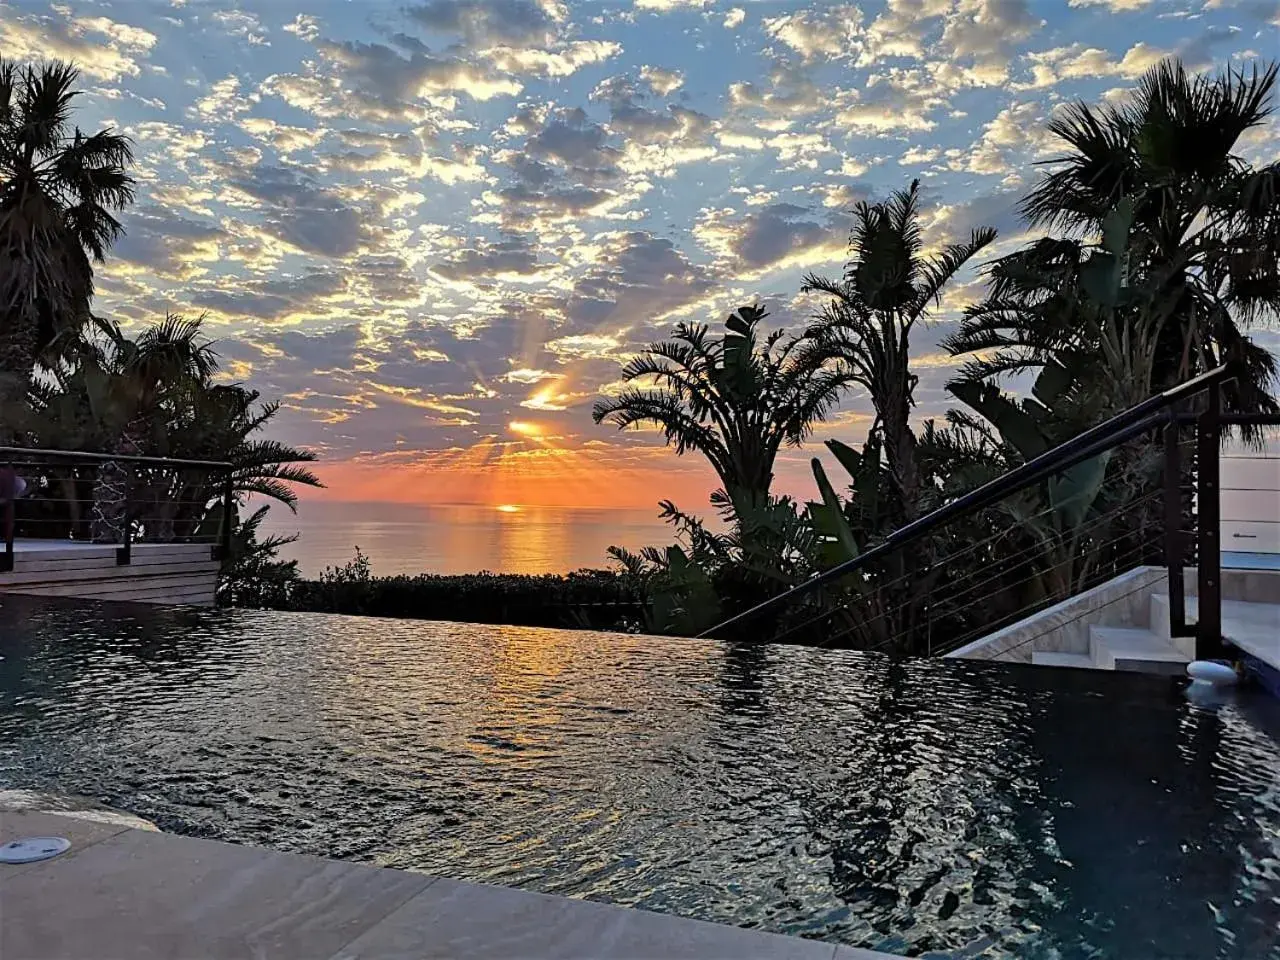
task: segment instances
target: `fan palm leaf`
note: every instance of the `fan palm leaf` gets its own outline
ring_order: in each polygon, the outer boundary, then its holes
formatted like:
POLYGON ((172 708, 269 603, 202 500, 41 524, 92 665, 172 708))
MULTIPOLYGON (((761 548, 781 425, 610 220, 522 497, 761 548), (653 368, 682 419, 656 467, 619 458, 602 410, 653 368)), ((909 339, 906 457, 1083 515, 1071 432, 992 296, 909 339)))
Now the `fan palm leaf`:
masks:
POLYGON ((113 214, 132 202, 134 182, 127 171, 132 158, 129 140, 108 130, 86 135, 71 125, 79 73, 72 65, 56 62, 23 68, 0 57, 0 372, 0 405, 7 423, 16 423, 37 362, 48 358, 61 330, 76 330, 89 319, 89 302, 93 292, 93 261, 100 261, 123 230, 113 214))
POLYGON ((727 318, 723 336, 713 336, 708 326, 678 323, 670 338, 652 344, 623 366, 622 379, 631 385, 595 403, 592 419, 624 429, 653 424, 679 455, 693 449, 705 456, 719 476, 738 512, 767 499, 777 453, 783 444, 800 444, 816 422, 827 414, 850 381, 845 371, 822 371, 807 365, 795 339, 777 331, 762 337, 761 325, 768 314, 760 306, 744 306, 727 318))

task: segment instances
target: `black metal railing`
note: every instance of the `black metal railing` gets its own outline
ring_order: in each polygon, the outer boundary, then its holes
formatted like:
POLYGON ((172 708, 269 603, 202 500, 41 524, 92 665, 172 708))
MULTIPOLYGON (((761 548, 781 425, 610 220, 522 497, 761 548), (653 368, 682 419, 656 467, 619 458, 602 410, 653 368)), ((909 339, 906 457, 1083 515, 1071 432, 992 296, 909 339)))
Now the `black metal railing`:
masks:
POLYGON ((852 636, 854 646, 935 655, 947 652, 1140 565, 1168 568, 1171 636, 1195 636, 1198 656, 1216 655, 1221 645, 1220 450, 1225 426, 1280 422, 1280 418, 1222 414, 1221 385, 1231 378, 1223 366, 1150 398, 889 534, 854 557, 703 632, 702 637, 783 641, 800 639, 826 647, 852 636), (1029 534, 1043 528, 1054 509, 1026 514, 1027 492, 1063 478, 1066 470, 1122 448, 1127 466, 1139 477, 1134 494, 1092 510, 1069 528, 1041 538, 1029 534), (1199 614, 1195 628, 1188 626, 1182 571, 1194 562, 1198 570, 1199 614), (994 509, 1005 512, 1004 522, 982 523, 994 509), (935 638, 937 628, 945 626, 946 636, 935 638))
POLYGON ((14 570, 15 541, 82 542, 116 546, 116 563, 131 564, 134 543, 208 543, 213 559, 221 559, 230 552, 235 503, 234 468, 230 462, 0 446, 0 509, 3 515, 4 548, 0 556, 0 573, 14 570))

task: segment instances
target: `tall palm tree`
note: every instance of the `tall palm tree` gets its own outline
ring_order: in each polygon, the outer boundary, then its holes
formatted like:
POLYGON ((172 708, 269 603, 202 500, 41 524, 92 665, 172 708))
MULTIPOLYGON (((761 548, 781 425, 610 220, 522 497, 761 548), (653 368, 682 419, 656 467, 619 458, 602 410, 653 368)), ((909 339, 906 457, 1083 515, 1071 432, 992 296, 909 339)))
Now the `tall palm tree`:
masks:
MULTIPOLYGON (((1253 169, 1236 153, 1241 136, 1271 114, 1278 65, 1227 71, 1216 76, 1189 75, 1179 61, 1169 58, 1145 73, 1129 101, 1116 106, 1069 105, 1048 126, 1067 148, 1025 198, 1021 208, 1030 226, 1065 229, 1070 240, 1101 235, 1108 216, 1124 202, 1132 211, 1132 232, 1126 269, 1134 281, 1149 285, 1167 313, 1157 360, 1157 386, 1165 386, 1227 361, 1239 374, 1226 400, 1233 409, 1249 412, 1280 412, 1272 392, 1277 381, 1277 359, 1242 333, 1251 322, 1280 314, 1280 161, 1253 169)), ((1011 269, 1041 266, 1068 251, 1054 241, 1015 254, 1011 269)), ((1026 319, 1013 312, 1013 328, 1026 319)))
POLYGON ((828 294, 803 353, 808 363, 829 363, 846 381, 858 384, 868 391, 877 418, 872 431, 882 434, 888 465, 907 517, 915 512, 921 495, 915 436, 909 423, 917 379, 910 369, 910 336, 916 324, 928 319, 946 287, 967 262, 995 239, 995 229, 984 228, 973 231, 967 242, 948 245, 935 254, 925 256, 919 222, 919 180, 880 203, 861 202, 855 206, 849 260, 842 279, 828 279, 811 274, 805 277, 803 291, 828 294))
MULTIPOLYGON (((210 379, 219 364, 211 343, 200 332, 201 321, 170 314, 160 323, 146 329, 133 341, 112 321, 94 320, 106 340, 101 355, 105 375, 90 400, 98 405, 103 419, 119 426, 106 452, 123 456, 143 454, 147 448, 164 442, 171 412, 210 379)), ((111 460, 100 466, 94 491, 93 530, 94 539, 117 543, 127 516, 129 473, 121 461, 111 460)))
POLYGON ((81 327, 87 320, 93 288, 93 261, 102 261, 110 245, 123 230, 113 215, 133 199, 133 180, 126 172, 132 158, 129 140, 106 129, 87 136, 71 123, 78 70, 60 62, 21 67, 0 58, 0 425, 11 435, 23 411, 35 364, 60 329, 81 327))
POLYGON ((798 362, 799 338, 787 338, 781 329, 761 338, 760 324, 768 314, 760 305, 744 306, 727 317, 725 335, 715 338, 706 325, 678 324, 672 338, 652 344, 623 367, 623 380, 649 382, 653 386, 631 387, 594 405, 593 418, 597 424, 606 420, 622 429, 646 423, 658 426, 679 455, 694 449, 706 457, 720 477, 737 518, 767 503, 777 454, 784 444, 799 445, 836 402, 850 380, 845 370, 814 369, 798 362))
MULTIPOLYGON (((188 459, 226 460, 232 464, 231 483, 238 507, 249 494, 282 503, 296 513, 298 495, 293 486, 323 487, 317 475, 302 464, 315 462, 316 454, 275 440, 254 437, 272 421, 281 407, 277 402, 258 404, 259 393, 237 384, 215 384, 206 380, 199 382, 174 412, 168 427, 167 455, 188 459)), ((222 492, 212 476, 203 471, 187 473, 169 471, 152 486, 150 514, 162 528, 157 533, 158 539, 192 535, 203 522, 214 527, 221 517, 217 508, 222 492)))
MULTIPOLYGON (((257 436, 280 409, 277 403, 258 404, 259 394, 239 385, 213 382, 219 364, 215 346, 201 333, 201 321, 171 315, 132 339, 113 322, 96 318, 81 337, 66 345, 50 376, 33 385, 34 429, 41 444, 53 447, 198 460, 223 460, 232 463, 232 487, 238 504, 249 494, 297 507, 295 485, 323 486, 314 473, 302 465, 317 459, 313 453, 257 436)), ((111 541, 119 536, 128 505, 132 515, 144 517, 148 539, 168 540, 216 530, 221 520, 221 479, 205 470, 129 468, 114 460, 103 464, 92 477, 94 537, 111 541)), ((50 478, 63 485, 69 505, 77 503, 74 476, 50 478)))
POLYGON ((1135 268, 1132 201, 1125 200, 1108 216, 1099 242, 1087 242, 1072 238, 1042 238, 1022 251, 996 260, 988 268, 988 296, 966 309, 959 331, 942 342, 950 352, 967 358, 948 388, 965 402, 983 392, 997 390, 1000 379, 1012 374, 1036 374, 1036 393, 1053 397, 1044 414, 1063 426, 1062 441, 1143 400, 1161 387, 1159 364, 1162 337, 1179 305, 1179 297, 1159 280, 1135 268))

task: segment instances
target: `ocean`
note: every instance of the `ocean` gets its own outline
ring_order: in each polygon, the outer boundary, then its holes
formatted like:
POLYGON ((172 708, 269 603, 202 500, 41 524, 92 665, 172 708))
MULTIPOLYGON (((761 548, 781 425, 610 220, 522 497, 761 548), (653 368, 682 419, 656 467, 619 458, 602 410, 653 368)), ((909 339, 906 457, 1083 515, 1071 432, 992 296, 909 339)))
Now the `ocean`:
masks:
POLYGON ((370 560, 373 573, 380 575, 430 573, 453 574, 486 571, 498 573, 561 573, 586 567, 608 568, 607 546, 618 545, 634 549, 649 545, 665 545, 675 542, 672 528, 658 519, 657 509, 613 509, 522 506, 501 508, 471 505, 419 505, 302 501, 296 515, 274 503, 260 533, 300 534, 299 540, 281 549, 282 558, 298 560, 301 574, 314 578, 327 566, 341 565, 352 558, 357 545, 370 560))

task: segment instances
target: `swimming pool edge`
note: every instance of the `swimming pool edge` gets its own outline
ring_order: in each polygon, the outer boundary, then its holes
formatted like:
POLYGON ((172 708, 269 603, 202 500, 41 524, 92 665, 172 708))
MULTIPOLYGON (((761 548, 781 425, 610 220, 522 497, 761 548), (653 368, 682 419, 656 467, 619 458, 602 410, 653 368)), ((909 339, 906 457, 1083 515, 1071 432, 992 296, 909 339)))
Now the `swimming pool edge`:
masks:
POLYGON ((138 958, 178 956, 362 959, 439 956, 556 958, 707 957, 751 957, 763 960, 893 960, 889 954, 607 904, 221 842, 98 824, 58 814, 0 811, 0 844, 24 836, 59 835, 72 841, 71 851, 50 860, 16 867, 0 863, 0 892, 6 920, 0 927, 0 955, 42 960, 129 956, 138 958))

